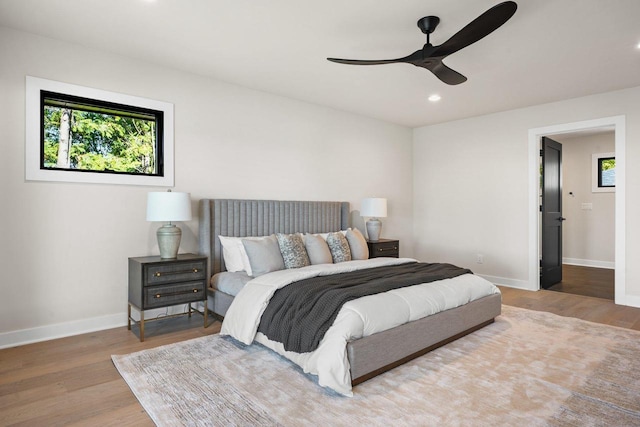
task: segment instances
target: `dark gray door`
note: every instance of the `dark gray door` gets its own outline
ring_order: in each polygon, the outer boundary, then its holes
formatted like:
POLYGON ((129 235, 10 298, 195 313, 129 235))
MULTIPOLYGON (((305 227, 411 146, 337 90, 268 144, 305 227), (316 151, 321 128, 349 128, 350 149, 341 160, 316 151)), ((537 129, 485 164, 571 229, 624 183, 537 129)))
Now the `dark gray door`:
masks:
POLYGON ((541 272, 541 287, 548 288, 562 280, 562 223, 565 219, 562 215, 562 144, 543 136, 542 141, 542 203, 541 207, 542 217, 542 249, 541 272))

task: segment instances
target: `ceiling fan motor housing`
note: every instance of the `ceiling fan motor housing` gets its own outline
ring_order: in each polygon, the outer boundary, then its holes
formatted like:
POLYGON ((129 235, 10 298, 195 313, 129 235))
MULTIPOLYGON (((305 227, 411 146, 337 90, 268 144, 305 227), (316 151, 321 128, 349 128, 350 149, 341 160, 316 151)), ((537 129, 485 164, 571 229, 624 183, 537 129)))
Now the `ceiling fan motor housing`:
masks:
POLYGON ((419 21, 418 19, 417 25, 423 33, 428 35, 433 32, 438 25, 440 21, 439 17, 435 16, 429 16, 421 18, 419 21))

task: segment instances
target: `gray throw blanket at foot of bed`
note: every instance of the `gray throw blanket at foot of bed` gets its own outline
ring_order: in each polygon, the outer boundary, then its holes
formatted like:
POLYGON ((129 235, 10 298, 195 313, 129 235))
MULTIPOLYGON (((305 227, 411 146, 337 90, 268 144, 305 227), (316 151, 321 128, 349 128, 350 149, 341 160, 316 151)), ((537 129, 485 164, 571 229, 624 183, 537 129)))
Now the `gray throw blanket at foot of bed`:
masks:
POLYGON ((343 304, 354 299, 404 287, 456 277, 472 271, 448 264, 434 263, 409 263, 398 265, 372 268, 358 271, 315 277, 295 282, 276 291, 262 316, 258 330, 271 340, 283 343, 286 350, 301 353, 314 351, 335 319, 343 304))

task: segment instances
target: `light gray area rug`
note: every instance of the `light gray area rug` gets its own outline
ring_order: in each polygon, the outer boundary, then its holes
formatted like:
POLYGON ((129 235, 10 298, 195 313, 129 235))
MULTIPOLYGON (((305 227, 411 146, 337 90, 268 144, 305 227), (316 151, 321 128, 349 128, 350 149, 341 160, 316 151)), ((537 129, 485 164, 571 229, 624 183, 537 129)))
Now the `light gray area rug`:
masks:
POLYGON ((640 425, 640 332, 607 326, 541 312, 503 306, 503 313, 495 323, 395 369, 355 387, 353 399, 342 397, 318 386, 316 381, 286 360, 260 345, 242 346, 229 339, 214 335, 121 356, 112 356, 115 365, 154 422, 161 426, 297 426, 301 425, 398 426, 500 426, 625 426, 640 425))

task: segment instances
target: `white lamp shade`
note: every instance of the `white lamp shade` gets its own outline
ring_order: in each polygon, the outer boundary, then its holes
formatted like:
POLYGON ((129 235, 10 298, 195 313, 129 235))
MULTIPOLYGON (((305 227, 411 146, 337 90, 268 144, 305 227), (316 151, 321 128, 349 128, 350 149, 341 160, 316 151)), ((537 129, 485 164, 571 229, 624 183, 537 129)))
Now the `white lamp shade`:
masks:
POLYGON ((152 221, 166 222, 177 221, 188 221, 192 219, 190 193, 178 192, 152 192, 148 193, 147 204, 147 208, 146 221, 152 221))
POLYGON ((383 198, 367 198, 362 201, 360 214, 364 217, 368 217, 379 218, 387 216, 387 199, 383 198))

